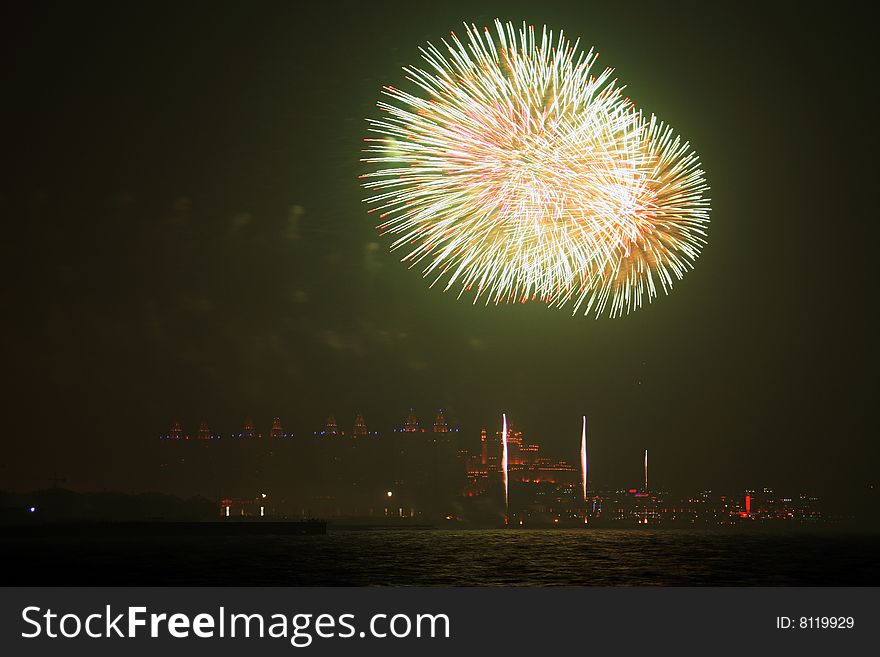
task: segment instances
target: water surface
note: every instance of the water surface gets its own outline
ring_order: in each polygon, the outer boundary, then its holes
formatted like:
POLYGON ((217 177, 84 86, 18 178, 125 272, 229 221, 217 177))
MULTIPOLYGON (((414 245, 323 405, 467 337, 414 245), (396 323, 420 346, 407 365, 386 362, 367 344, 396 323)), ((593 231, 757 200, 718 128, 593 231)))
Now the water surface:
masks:
POLYGON ((220 585, 295 586, 299 585, 540 586, 565 585, 613 586, 626 585, 880 585, 880 535, 819 531, 775 532, 753 531, 596 529, 592 530, 525 530, 413 531, 401 530, 331 531, 325 536, 296 536, 76 539, 18 539, 6 536, 0 543, 4 566, 2 580, 6 585, 220 585))

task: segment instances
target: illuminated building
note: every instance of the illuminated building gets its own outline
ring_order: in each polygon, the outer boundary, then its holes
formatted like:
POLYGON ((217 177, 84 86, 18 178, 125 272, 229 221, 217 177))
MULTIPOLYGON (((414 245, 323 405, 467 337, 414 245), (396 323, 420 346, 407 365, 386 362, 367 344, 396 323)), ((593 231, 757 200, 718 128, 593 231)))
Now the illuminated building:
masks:
MULTIPOLYGON (((293 508, 304 516, 312 508, 325 515, 382 515, 386 500, 374 496, 392 490, 395 505, 386 512, 397 517, 422 516, 428 523, 440 518, 493 527, 507 516, 511 525, 527 527, 582 527, 587 516, 590 526, 758 526, 764 523, 815 523, 828 519, 817 498, 807 493, 778 492, 755 485, 723 492, 704 491, 674 497, 635 469, 635 452, 627 457, 630 482, 616 490, 596 490, 586 478, 585 451, 579 452, 576 441, 558 442, 565 450, 561 455, 545 454, 545 441, 534 440, 513 423, 508 422, 508 507, 503 494, 502 431, 487 429, 460 435, 440 410, 426 431, 411 410, 397 438, 314 441, 217 440, 215 422, 202 421, 188 437, 178 421, 166 424, 159 453, 162 483, 194 494, 216 490, 218 480, 228 487, 221 509, 222 515, 259 517, 261 505, 268 516, 270 508, 249 497, 250 491, 273 490, 273 514, 289 514, 293 508), (307 477, 291 477, 291 468, 312 468, 307 477), (458 435, 467 436, 459 445, 458 435)), ((376 431, 369 431, 362 413, 357 413, 349 431, 341 431, 332 414, 315 436, 376 436, 376 431)), ((279 418, 273 418, 268 437, 287 438, 279 418)), ((260 438, 249 419, 234 436, 260 438)), ((606 479, 601 459, 595 472, 606 479)), ((638 466, 646 466, 644 447, 638 466)))
POLYGON ((500 431, 495 433, 495 437, 489 440, 487 436, 485 466, 488 477, 495 478, 496 476, 500 477, 502 466, 502 432, 500 431))
MULTIPOLYGON (((539 445, 530 443, 524 439, 522 431, 516 429, 512 422, 511 422, 508 428, 508 461, 511 468, 516 469, 530 468, 534 467, 538 460, 538 456, 540 449, 539 445)), ((497 430, 496 434, 498 442, 500 445, 502 432, 497 430)))
MULTIPOLYGON (((515 492, 519 498, 529 498, 539 487, 543 492, 553 487, 560 487, 571 493, 581 482, 581 469, 563 460, 540 457, 540 444, 526 440, 522 433, 511 422, 508 426, 508 484, 521 487, 515 492)), ((465 482, 461 492, 464 497, 488 495, 497 482, 502 479, 503 431, 496 431, 492 437, 486 429, 480 431, 480 452, 472 456, 467 449, 458 450, 459 457, 464 462, 465 482)))
POLYGON ((320 430, 312 432, 315 437, 326 437, 324 438, 343 436, 347 434, 345 432, 340 430, 334 415, 330 414, 327 418, 323 426, 320 430))
POLYGON ((414 409, 410 408, 406 419, 402 431, 406 433, 414 433, 420 431, 420 426, 419 421, 414 412, 414 409))
POLYGON ((445 433, 449 432, 449 428, 443 413, 443 409, 439 409, 438 413, 435 419, 432 429, 432 433, 445 433))
MULTIPOLYGON (((508 463, 511 468, 522 465, 521 456, 521 448, 523 443, 521 431, 517 431, 511 419, 508 425, 507 441, 508 455, 508 463)), ((496 435, 500 445, 503 437, 503 431, 497 431, 496 435)))
POLYGON ((266 504, 267 500, 267 496, 264 492, 253 498, 228 498, 220 501, 220 516, 225 518, 256 517, 264 517, 268 515, 266 504))
POLYGON ((493 452, 493 463, 496 463, 496 456, 489 443, 487 429, 481 429, 480 436, 480 452, 473 454, 466 448, 459 448, 458 457, 463 468, 465 480, 461 495, 465 497, 474 497, 484 494, 488 487, 490 451, 493 452))
POLYGON ((534 462, 527 467, 522 467, 511 471, 511 478, 522 483, 544 483, 573 485, 580 484, 581 474, 579 467, 570 464, 564 460, 557 460, 546 458, 536 458, 534 462))

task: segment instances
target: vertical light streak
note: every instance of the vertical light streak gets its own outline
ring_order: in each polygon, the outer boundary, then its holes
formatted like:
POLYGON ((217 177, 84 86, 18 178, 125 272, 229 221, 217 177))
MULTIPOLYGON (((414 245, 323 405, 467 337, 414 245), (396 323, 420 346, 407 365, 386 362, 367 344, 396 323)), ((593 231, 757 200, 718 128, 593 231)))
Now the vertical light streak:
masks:
POLYGON ((503 414, 502 447, 502 464, 503 480, 505 499, 505 505, 506 521, 509 514, 508 463, 508 448, 507 444, 508 428, 506 414, 503 414))
POLYGON ((587 425, 586 416, 583 416, 583 424, 581 446, 581 453, 582 485, 583 499, 587 503, 588 462, 587 457, 586 429, 587 425))
POLYGON ((646 448, 644 458, 644 490, 647 494, 648 488, 648 451, 646 448))

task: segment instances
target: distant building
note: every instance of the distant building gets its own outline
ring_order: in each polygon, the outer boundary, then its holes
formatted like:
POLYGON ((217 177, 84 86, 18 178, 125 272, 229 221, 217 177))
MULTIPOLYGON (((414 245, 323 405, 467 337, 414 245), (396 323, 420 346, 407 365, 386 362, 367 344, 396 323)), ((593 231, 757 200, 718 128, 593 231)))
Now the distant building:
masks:
POLYGON ((209 427, 208 422, 203 420, 200 424, 199 429, 198 438, 201 440, 209 440, 212 438, 209 427))
POLYGON ((271 429, 269 434, 270 438, 275 438, 275 439, 284 437, 281 421, 279 417, 275 417, 273 420, 271 429))
MULTIPOLYGON (((512 423, 508 426, 507 446, 508 450, 508 476, 511 483, 527 485, 559 486, 567 490, 580 481, 580 468, 563 460, 540 457, 540 444, 527 441, 522 432, 516 429, 512 423)), ((487 494, 502 478, 503 431, 497 430, 492 436, 486 428, 480 431, 480 452, 472 455, 465 449, 458 450, 458 457, 462 462, 466 480, 461 494, 466 497, 473 497, 487 494)))
POLYGON ((407 417, 406 417, 402 431, 406 433, 414 433, 420 431, 420 426, 419 421, 414 412, 414 409, 410 408, 407 417))
POLYGON ((268 515, 266 505, 267 495, 261 494, 256 497, 251 499, 245 498, 230 498, 221 500, 220 505, 220 516, 225 518, 256 517, 264 517, 268 515))
MULTIPOLYGON (((528 468, 534 467, 539 460, 540 446, 526 441, 522 432, 516 429, 512 422, 508 425, 508 462, 511 467, 528 468)), ((496 431, 496 441, 500 449, 502 438, 502 431, 496 431)))
POLYGON ((364 417, 358 412, 355 419, 355 423, 352 432, 352 436, 367 436, 369 432, 365 423, 364 417))
POLYGON ((435 419, 432 429, 433 433, 449 433, 449 428, 442 409, 439 409, 438 413, 435 419))

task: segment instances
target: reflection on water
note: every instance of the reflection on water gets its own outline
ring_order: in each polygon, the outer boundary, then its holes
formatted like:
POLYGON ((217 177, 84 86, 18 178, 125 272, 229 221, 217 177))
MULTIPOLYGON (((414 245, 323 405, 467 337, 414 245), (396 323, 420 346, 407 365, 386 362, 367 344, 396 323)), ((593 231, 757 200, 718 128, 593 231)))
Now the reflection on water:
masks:
POLYGON ((820 533, 774 533, 700 530, 598 530, 372 531, 332 531, 326 536, 191 538, 179 539, 157 538, 43 541, 35 539, 3 539, 0 552, 5 564, 16 563, 18 567, 4 569, 3 584, 232 585, 491 585, 496 586, 601 585, 880 585, 880 535, 820 533))

